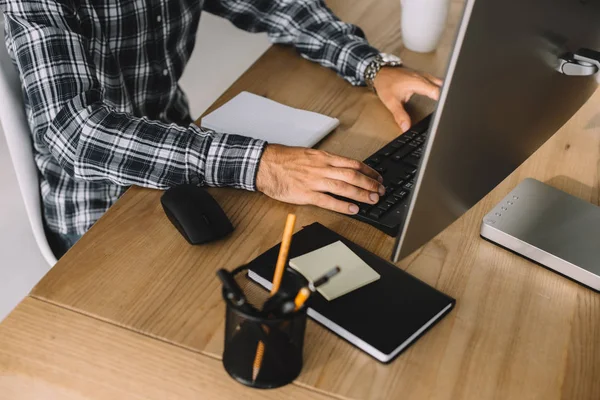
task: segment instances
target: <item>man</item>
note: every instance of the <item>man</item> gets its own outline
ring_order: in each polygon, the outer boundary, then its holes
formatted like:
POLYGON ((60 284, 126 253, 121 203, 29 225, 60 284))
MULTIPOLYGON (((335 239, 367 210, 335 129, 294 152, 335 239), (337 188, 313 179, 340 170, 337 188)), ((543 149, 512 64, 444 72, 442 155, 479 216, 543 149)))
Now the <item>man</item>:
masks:
MULTIPOLYGON (((68 249, 118 198, 131 185, 162 189, 189 182, 211 186, 229 186, 249 190, 258 190, 275 199, 296 204, 311 204, 348 214, 359 212, 355 204, 335 199, 326 193, 337 194, 358 202, 376 203, 383 192, 380 175, 360 162, 315 150, 268 144, 260 140, 204 130, 193 125, 184 93, 177 84, 192 51, 202 9, 226 18, 238 27, 251 32, 266 31, 273 42, 293 45, 304 57, 334 70, 353 85, 370 84, 404 131, 410 127, 410 118, 402 106, 415 93, 438 99, 440 80, 397 67, 400 60, 380 53, 368 44, 361 29, 336 18, 321 0, 29 0, 0 0, 0 7, 6 22, 6 45, 20 75, 26 111, 33 136, 36 162, 40 171, 45 220, 48 228, 60 241, 62 250, 68 249)), ((218 60, 207 59, 204 74, 218 67, 218 60)))

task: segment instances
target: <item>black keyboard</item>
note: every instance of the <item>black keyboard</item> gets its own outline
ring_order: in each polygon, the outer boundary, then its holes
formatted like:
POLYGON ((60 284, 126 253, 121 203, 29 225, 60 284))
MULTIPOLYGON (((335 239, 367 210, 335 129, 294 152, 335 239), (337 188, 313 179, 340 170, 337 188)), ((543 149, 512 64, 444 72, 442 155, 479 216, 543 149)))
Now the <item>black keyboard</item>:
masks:
POLYGON ((429 116, 383 147, 364 161, 368 165, 379 172, 384 180, 383 184, 386 188, 386 193, 382 196, 377 204, 358 203, 360 212, 352 217, 370 224, 391 236, 397 236, 405 218, 410 194, 414 186, 418 167, 423 151, 431 116, 429 116))

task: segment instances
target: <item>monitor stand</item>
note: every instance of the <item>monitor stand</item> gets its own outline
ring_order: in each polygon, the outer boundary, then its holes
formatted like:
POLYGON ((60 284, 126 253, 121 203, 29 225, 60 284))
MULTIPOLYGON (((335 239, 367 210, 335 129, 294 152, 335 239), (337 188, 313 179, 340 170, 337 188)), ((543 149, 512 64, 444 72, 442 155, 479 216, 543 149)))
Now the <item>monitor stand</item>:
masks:
POLYGON ((523 181, 484 217, 481 227, 481 236, 485 239, 533 261, 596 291, 600 291, 600 207, 594 205, 533 179, 529 178, 523 181))

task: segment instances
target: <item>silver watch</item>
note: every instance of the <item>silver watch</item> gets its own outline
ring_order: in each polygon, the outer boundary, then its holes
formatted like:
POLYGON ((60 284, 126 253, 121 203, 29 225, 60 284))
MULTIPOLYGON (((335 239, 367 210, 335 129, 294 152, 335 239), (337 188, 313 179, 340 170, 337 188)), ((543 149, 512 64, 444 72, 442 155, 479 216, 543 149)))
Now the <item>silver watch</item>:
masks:
POLYGON ((371 90, 375 91, 373 84, 375 78, 382 67, 398 67, 403 65, 402 60, 398 57, 394 55, 385 53, 380 53, 369 63, 365 70, 364 74, 364 78, 367 85, 371 90))

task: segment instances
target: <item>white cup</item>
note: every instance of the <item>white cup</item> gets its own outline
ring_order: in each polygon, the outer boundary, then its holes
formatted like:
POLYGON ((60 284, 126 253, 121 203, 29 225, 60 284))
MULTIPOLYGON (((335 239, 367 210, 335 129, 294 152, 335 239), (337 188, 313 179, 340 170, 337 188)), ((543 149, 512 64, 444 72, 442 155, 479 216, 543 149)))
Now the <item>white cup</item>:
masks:
POLYGON ((438 45, 446 26, 449 10, 450 0, 401 0, 402 10, 401 27, 404 45, 408 49, 417 52, 426 53, 434 51, 438 45))

